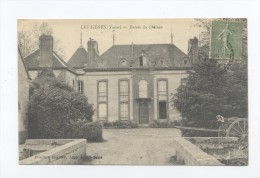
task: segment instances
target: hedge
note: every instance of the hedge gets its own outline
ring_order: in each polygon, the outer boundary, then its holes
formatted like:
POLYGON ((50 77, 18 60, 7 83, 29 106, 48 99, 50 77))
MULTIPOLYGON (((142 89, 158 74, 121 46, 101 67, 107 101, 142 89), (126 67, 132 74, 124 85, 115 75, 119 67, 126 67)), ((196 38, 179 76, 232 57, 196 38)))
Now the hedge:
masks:
POLYGON ((102 128, 102 124, 97 121, 96 122, 92 122, 84 124, 80 130, 81 137, 87 139, 88 142, 102 142, 103 140, 102 133, 103 135, 102 128))

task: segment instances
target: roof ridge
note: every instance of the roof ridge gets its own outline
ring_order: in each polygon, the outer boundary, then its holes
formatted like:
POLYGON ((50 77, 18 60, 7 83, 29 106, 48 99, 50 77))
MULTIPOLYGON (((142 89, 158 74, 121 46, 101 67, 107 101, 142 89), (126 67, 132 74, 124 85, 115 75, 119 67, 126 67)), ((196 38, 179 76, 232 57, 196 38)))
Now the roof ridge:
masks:
POLYGON ((18 52, 22 61, 23 64, 26 72, 27 74, 28 79, 31 80, 31 79, 27 66, 25 64, 24 59, 21 54, 21 52, 18 46, 18 52))
MULTIPOLYGON (((25 57, 23 59, 27 58, 35 53, 39 50, 41 50, 39 48, 33 51, 33 52, 29 54, 25 57)), ((19 47, 18 46, 18 48, 19 48, 19 47)))
POLYGON ((60 60, 62 64, 66 67, 68 67, 66 62, 54 51, 53 50, 53 54, 56 54, 54 55, 58 57, 58 60, 60 60))
POLYGON ((115 46, 125 46, 138 45, 170 45, 177 46, 175 44, 167 43, 146 43, 148 44, 143 43, 139 44, 135 43, 131 44, 117 44, 112 46, 112 47, 115 46))
POLYGON ((62 61, 62 63, 66 69, 67 69, 75 73, 77 72, 66 63, 68 62, 65 62, 54 50, 53 53, 54 54, 58 57, 58 61, 59 59, 61 63, 62 61))
POLYGON ((148 44, 150 43, 146 44, 136 44, 132 43, 134 44, 119 44, 113 45, 110 47, 99 56, 101 56, 111 49, 115 47, 126 46, 133 46, 131 45, 135 46, 139 46, 137 45, 142 46, 147 46, 150 45, 148 46, 155 45, 153 46, 158 45, 163 45, 172 46, 179 49, 181 51, 185 54, 183 51, 178 48, 175 44, 167 43, 158 43, 148 44))

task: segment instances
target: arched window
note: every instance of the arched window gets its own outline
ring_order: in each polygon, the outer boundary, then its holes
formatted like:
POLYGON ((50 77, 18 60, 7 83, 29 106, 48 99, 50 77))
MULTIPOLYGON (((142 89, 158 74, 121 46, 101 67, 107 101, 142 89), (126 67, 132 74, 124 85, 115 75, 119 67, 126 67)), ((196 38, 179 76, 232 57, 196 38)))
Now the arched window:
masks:
POLYGON ((99 68, 104 68, 108 67, 107 62, 103 59, 101 59, 98 65, 99 68))
POLYGON ((139 98, 147 98, 148 96, 148 84, 146 80, 141 80, 139 83, 139 98))
POLYGON ((146 58, 143 54, 139 57, 140 67, 147 66, 147 59, 146 58))
POLYGON ((160 64, 161 66, 165 65, 165 63, 164 59, 160 59, 160 64))
POLYGON ((124 58, 123 57, 120 61, 120 66, 123 67, 127 66, 127 60, 124 58))
POLYGON ((140 63, 140 67, 143 67, 143 57, 141 55, 139 58, 140 63))

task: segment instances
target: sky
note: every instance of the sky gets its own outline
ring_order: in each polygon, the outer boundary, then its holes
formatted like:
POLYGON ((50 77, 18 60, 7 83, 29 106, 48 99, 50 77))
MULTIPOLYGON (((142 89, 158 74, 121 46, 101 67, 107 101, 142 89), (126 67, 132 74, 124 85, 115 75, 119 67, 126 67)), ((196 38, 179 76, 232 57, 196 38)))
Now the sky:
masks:
POLYGON ((39 25, 46 21, 53 29, 53 37, 61 40, 60 44, 63 49, 65 57, 65 62, 69 59, 80 45, 81 34, 82 32, 82 44, 87 50, 87 41, 91 38, 97 40, 100 54, 104 53, 108 49, 113 45, 113 33, 115 37, 115 45, 126 44, 171 44, 171 32, 173 35, 173 43, 185 53, 187 53, 189 39, 195 36, 199 37, 199 33, 204 30, 203 27, 198 27, 194 25, 197 23, 194 19, 107 19, 99 20, 95 19, 59 20, 33 20, 27 19, 25 20, 18 20, 18 31, 24 30, 25 31, 30 31, 35 25, 39 25))

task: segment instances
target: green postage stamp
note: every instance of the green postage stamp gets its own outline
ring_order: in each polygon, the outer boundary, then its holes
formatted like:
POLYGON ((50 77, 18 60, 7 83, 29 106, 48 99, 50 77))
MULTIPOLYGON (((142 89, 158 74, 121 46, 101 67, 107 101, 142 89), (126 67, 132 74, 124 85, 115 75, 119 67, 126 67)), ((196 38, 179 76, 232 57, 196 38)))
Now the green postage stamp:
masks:
POLYGON ((211 52, 210 54, 211 58, 226 59, 231 59, 229 60, 237 59, 241 59, 242 53, 242 31, 241 22, 218 21, 217 21, 213 21, 212 23, 211 34, 211 52))

